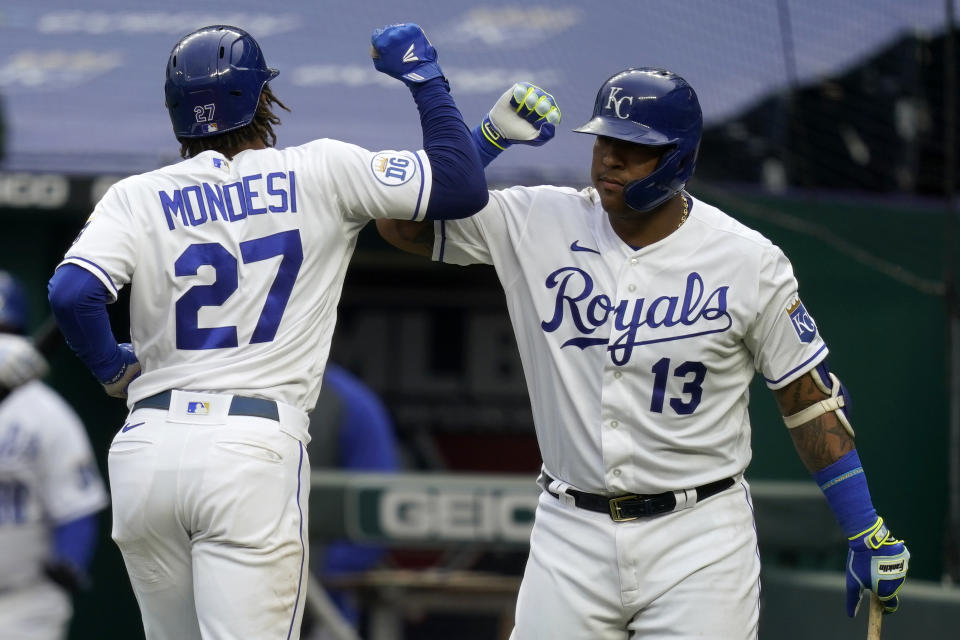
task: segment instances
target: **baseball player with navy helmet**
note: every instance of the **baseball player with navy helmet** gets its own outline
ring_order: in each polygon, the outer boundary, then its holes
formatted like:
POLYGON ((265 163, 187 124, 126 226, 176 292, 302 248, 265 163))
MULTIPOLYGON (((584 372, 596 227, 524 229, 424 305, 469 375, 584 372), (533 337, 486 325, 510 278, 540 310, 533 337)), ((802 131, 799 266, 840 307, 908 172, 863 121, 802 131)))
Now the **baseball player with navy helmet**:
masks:
POLYGON ((361 228, 375 218, 430 219, 436 215, 467 216, 483 207, 488 197, 482 166, 437 61, 437 53, 417 24, 400 24, 375 30, 371 39, 375 68, 406 83, 420 112, 425 148, 420 151, 373 151, 325 138, 292 148, 275 149, 276 107, 285 108, 267 84, 277 77, 255 39, 241 28, 216 24, 188 34, 173 46, 166 68, 166 105, 185 161, 119 181, 105 194, 51 279, 48 298, 68 343, 112 396, 125 397, 131 412, 111 443, 108 462, 113 498, 113 537, 120 548, 140 607, 147 640, 238 639, 276 640, 299 638, 308 560, 306 528, 309 479, 307 414, 316 402, 328 354, 346 268, 361 228), (130 344, 117 344, 104 306, 130 284, 130 344))
POLYGON ((83 423, 70 406, 55 391, 40 381, 49 366, 27 336, 27 302, 23 287, 10 273, 0 270, 0 640, 64 640, 72 614, 72 594, 88 582, 87 574, 97 540, 97 514, 107 506, 108 499, 83 423))
MULTIPOLYGON (((845 388, 827 366, 827 345, 800 297, 790 262, 767 238, 683 190, 695 167, 702 131, 702 113, 693 87, 672 72, 651 68, 629 68, 608 78, 597 94, 592 119, 575 131, 596 136, 591 165, 592 188, 517 187, 491 192, 489 205, 473 217, 431 225, 377 221, 381 235, 398 247, 451 264, 494 264, 504 289, 525 372, 542 459, 541 493, 512 636, 518 640, 622 640, 626 638, 676 638, 753 639, 757 638, 760 568, 749 487, 743 476, 751 457, 748 386, 758 371, 776 397, 800 457, 816 479, 849 540, 846 609, 853 617, 865 589, 876 592, 888 613, 896 610, 910 555, 874 509, 854 443, 845 388)), ((516 113, 517 97, 507 92, 484 120, 504 135, 483 159, 491 159, 510 143, 527 143, 543 137, 537 122, 516 113)))

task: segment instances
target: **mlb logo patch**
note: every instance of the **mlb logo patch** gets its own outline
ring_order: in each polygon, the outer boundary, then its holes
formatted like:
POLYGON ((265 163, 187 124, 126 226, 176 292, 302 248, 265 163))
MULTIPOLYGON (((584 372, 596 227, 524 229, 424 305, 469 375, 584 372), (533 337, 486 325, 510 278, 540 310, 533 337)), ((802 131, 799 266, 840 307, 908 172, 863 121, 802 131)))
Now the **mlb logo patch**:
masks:
POLYGON ((787 307, 786 311, 794 329, 800 341, 804 343, 811 343, 816 335, 817 329, 816 325, 812 317, 808 313, 799 298, 798 298, 787 307))
POLYGON ((218 127, 216 123, 206 123, 201 125, 201 131, 206 134, 209 133, 213 133, 218 131, 218 127))
POLYGON ((210 403, 203 401, 188 401, 187 406, 187 414, 192 415, 208 415, 210 411, 210 403))

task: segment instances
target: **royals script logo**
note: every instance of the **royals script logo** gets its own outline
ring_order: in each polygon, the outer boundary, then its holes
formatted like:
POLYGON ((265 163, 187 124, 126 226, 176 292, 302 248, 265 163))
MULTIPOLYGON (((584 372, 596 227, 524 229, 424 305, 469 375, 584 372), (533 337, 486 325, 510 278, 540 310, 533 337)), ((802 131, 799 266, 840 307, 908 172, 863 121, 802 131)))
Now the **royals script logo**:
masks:
POLYGON ((708 292, 702 277, 695 271, 687 275, 684 292, 677 295, 661 295, 651 300, 640 298, 619 301, 615 304, 607 294, 595 292, 593 278, 585 271, 576 267, 563 267, 548 275, 545 282, 547 289, 554 290, 556 295, 552 318, 541 322, 542 329, 549 333, 555 332, 568 321, 580 335, 566 340, 561 347, 574 346, 581 349, 606 344, 613 363, 623 365, 629 361, 634 348, 649 344, 685 339, 725 331, 731 327, 732 320, 727 310, 728 286, 720 286, 708 292), (590 337, 610 320, 614 323, 609 337, 590 337))

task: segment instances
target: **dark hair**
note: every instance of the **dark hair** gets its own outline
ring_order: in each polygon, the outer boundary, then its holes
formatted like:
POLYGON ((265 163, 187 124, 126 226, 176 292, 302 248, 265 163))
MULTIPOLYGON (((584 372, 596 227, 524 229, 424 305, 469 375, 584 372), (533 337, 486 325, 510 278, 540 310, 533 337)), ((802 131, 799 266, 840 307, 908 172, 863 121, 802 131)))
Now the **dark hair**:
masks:
POLYGON ((231 157, 235 153, 249 146, 250 142, 261 141, 268 147, 273 147, 276 142, 276 135, 273 129, 273 125, 280 125, 281 119, 271 111, 271 105, 275 104, 281 108, 289 112, 289 108, 278 99, 272 92, 269 85, 265 85, 261 93, 256 111, 251 122, 244 126, 218 135, 196 138, 177 138, 181 145, 180 155, 184 158, 190 158, 208 150, 215 150, 231 157))

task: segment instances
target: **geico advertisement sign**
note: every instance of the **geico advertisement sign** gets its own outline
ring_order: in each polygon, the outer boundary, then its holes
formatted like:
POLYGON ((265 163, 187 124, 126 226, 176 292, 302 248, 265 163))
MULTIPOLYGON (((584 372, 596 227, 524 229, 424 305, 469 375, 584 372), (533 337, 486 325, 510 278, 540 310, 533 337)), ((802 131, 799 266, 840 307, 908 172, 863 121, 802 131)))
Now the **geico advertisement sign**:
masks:
POLYGON ((519 543, 528 543, 537 501, 537 492, 506 492, 494 490, 475 490, 408 489, 398 488, 375 491, 376 496, 366 496, 376 500, 377 523, 374 527, 380 536, 395 539, 433 541, 477 541, 519 543))

